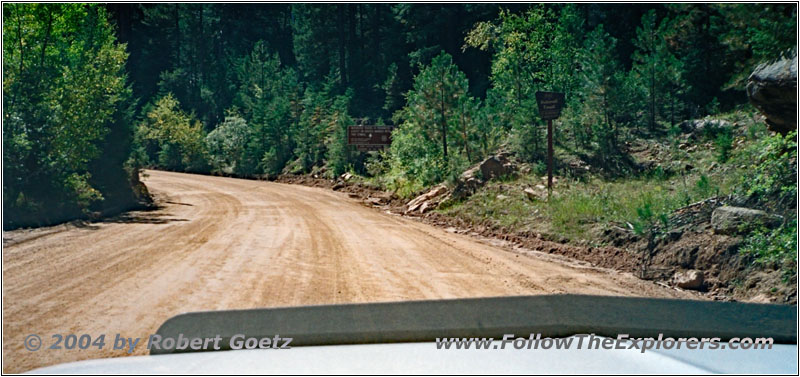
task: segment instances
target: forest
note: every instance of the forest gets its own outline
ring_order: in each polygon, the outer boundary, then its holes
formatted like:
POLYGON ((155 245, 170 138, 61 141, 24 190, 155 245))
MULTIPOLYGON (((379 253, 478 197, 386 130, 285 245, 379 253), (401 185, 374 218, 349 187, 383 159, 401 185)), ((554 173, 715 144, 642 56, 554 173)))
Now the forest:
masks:
MULTIPOLYGON (((146 190, 138 181, 141 167, 269 180, 281 174, 316 174, 333 179, 348 171, 408 198, 435 184, 453 182, 466 168, 499 150, 507 150, 539 172, 543 167, 546 138, 535 100, 536 91, 548 90, 566 93, 566 107, 556 125, 557 150, 605 167, 610 178, 630 177, 628 145, 638 139, 670 139, 683 121, 748 109, 745 81, 757 64, 796 53, 796 4, 301 4, 3 4, 3 228, 43 225, 134 209, 146 200, 146 190), (357 124, 396 126, 391 147, 381 152, 359 152, 346 144, 346 127, 357 124)), ((712 140, 729 150, 732 136, 723 133, 712 140)))

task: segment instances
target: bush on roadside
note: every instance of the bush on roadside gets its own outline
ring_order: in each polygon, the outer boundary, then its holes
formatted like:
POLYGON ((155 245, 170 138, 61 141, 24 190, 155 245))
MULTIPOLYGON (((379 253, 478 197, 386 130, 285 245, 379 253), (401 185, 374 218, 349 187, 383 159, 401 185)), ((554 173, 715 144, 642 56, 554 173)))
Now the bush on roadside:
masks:
POLYGON ((170 93, 158 100, 146 114, 146 118, 139 126, 137 130, 137 138, 142 144, 148 153, 150 161, 155 161, 158 167, 170 170, 182 170, 198 172, 208 171, 208 158, 206 148, 205 135, 201 123, 189 115, 180 110, 178 101, 170 93))
POLYGON ((797 265, 797 220, 793 219, 786 222, 778 228, 771 230, 764 228, 757 229, 748 236, 740 250, 743 253, 755 256, 757 262, 775 262, 780 264, 787 276, 796 273, 797 265))

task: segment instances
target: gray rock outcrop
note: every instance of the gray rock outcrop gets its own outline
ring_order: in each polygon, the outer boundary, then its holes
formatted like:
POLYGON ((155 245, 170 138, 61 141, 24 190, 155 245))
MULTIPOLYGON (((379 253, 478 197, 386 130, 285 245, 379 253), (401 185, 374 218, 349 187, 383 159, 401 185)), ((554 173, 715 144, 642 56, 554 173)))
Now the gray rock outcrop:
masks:
POLYGON ((749 100, 758 110, 766 116, 766 120, 770 130, 784 134, 797 129, 797 57, 796 52, 792 58, 784 58, 772 63, 766 63, 759 65, 749 77, 746 89, 749 100))
POLYGON ((780 216, 772 215, 764 211, 740 207, 726 206, 716 208, 712 213, 711 222, 715 234, 725 234, 729 235, 747 231, 759 226, 773 227, 780 224, 781 220, 780 216))

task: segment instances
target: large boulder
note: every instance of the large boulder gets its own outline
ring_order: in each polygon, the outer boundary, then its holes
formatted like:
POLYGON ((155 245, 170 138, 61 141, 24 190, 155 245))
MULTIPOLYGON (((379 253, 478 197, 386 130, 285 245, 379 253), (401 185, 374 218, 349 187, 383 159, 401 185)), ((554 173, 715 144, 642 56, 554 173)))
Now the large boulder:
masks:
POLYGON ((487 182, 491 179, 513 174, 517 172, 517 165, 510 160, 508 152, 501 152, 487 158, 463 172, 456 183, 452 193, 448 199, 460 200, 470 196, 487 182))
POLYGON ((732 127, 731 123, 727 121, 719 119, 694 119, 692 120, 687 120, 679 124, 679 126, 683 132, 692 134, 693 135, 701 135, 704 133, 713 133, 716 131, 724 129, 731 129, 732 127))
POLYGON ((493 178, 497 178, 514 173, 516 171, 516 167, 508 158, 508 154, 501 153, 496 155, 487 157, 479 165, 479 167, 483 180, 489 180, 493 178))
POLYGON ((797 113, 797 57, 796 52, 792 58, 784 58, 772 63, 765 63, 758 66, 750 76, 746 88, 749 100, 756 108, 766 116, 769 130, 785 134, 797 129, 796 117, 797 113))
POLYGON ((715 209, 712 213, 711 220, 711 224, 716 234, 735 234, 741 232, 745 232, 759 226, 773 227, 780 224, 782 220, 780 216, 770 215, 764 211, 746 208, 729 206, 723 206, 715 209))

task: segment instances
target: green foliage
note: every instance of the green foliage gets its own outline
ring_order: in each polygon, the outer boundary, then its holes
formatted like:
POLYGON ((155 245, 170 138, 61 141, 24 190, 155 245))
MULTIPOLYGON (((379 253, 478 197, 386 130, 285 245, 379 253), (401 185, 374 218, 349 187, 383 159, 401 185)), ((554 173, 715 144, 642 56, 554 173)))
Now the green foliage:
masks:
POLYGON ((140 124, 137 130, 137 137, 145 147, 156 156, 150 155, 151 161, 157 161, 156 166, 167 169, 172 170, 205 171, 207 164, 207 155, 205 137, 201 124, 191 116, 186 114, 180 110, 178 102, 170 93, 156 101, 151 110, 147 112, 145 120, 140 124))
MULTIPOLYGON (((16 219, 28 212, 33 218, 49 207, 59 207, 62 213, 95 210, 126 195, 116 182, 135 180, 139 166, 251 176, 310 171, 326 166, 330 175, 350 170, 380 176, 375 178, 411 193, 436 183, 452 181, 464 168, 501 148, 510 148, 521 159, 540 167, 544 153, 544 123, 539 116, 534 94, 542 89, 565 92, 567 107, 556 124, 556 148, 575 145, 575 154, 595 153, 606 167, 621 155, 642 125, 669 125, 673 131, 682 120, 732 108, 744 101, 741 84, 754 65, 774 58, 795 45, 796 4, 652 4, 636 7, 590 4, 108 4, 5 4, 3 8, 4 88, 3 105, 4 203, 16 219), (344 132, 354 119, 389 119, 399 125, 393 146, 386 153, 359 153, 345 145, 344 132), (126 87, 126 66, 132 79, 126 87)), ((775 159, 764 156, 765 163, 743 190, 765 202, 779 196, 786 202, 792 189, 775 159)), ((738 157, 727 137, 714 134, 720 161, 738 157)), ((683 201, 695 187, 684 186, 683 201)))
POLYGON ((101 193, 90 185, 88 181, 90 177, 89 173, 80 174, 74 173, 67 177, 65 184, 69 188, 71 192, 75 193, 75 198, 79 206, 87 209, 92 202, 99 201, 103 199, 102 193, 101 193))
POLYGON ((742 253, 752 255, 756 257, 758 262, 782 262, 786 261, 790 262, 792 272, 796 272, 797 251, 798 247, 797 242, 797 222, 796 218, 786 222, 779 227, 772 230, 761 228, 749 234, 740 250, 742 253))
POLYGON ((634 232, 639 235, 651 235, 657 232, 659 228, 657 227, 660 225, 662 229, 667 227, 669 223, 667 213, 663 212, 657 213, 654 212, 652 198, 646 196, 641 206, 636 208, 636 219, 632 221, 632 224, 634 232))
POLYGON ((762 205, 777 208, 794 208, 796 204, 797 188, 797 145, 796 141, 797 133, 793 131, 784 136, 777 134, 766 137, 752 148, 752 155, 748 155, 748 165, 746 172, 737 188, 737 192, 762 205))
POLYGON ((388 68, 386 78, 381 87, 385 94, 385 98, 383 108, 386 111, 391 114, 402 107, 404 98, 400 88, 400 78, 398 74, 398 66, 393 62, 388 68))
MULTIPOLYGON (((538 117, 538 108, 535 101, 535 91, 540 90, 552 89, 556 81, 563 85, 569 75, 554 75, 555 72, 566 72, 572 68, 569 58, 552 59, 555 51, 568 52, 572 46, 566 35, 558 37, 560 50, 551 47, 556 30, 554 13, 542 5, 532 7, 522 14, 516 14, 502 10, 496 23, 485 22, 477 24, 466 38, 467 45, 484 50, 494 50, 492 66, 492 87, 488 95, 493 111, 501 113, 500 118, 511 126, 513 143, 512 147, 523 160, 532 161, 542 155, 543 149, 541 122, 538 117)), ((558 29, 564 32, 568 29, 558 29)))
POLYGON ((450 55, 442 53, 433 59, 430 65, 422 67, 415 80, 413 89, 407 93, 407 105, 394 116, 396 120, 401 121, 401 125, 394 131, 391 149, 391 174, 395 175, 395 185, 411 187, 410 191, 442 181, 459 173, 472 159, 476 159, 477 141, 487 134, 475 125, 480 116, 480 102, 468 96, 468 83, 465 75, 453 64, 450 55))
POLYGON ((334 126, 335 122, 331 122, 331 112, 336 82, 334 75, 329 75, 327 81, 319 88, 307 88, 302 101, 303 110, 299 120, 299 125, 294 136, 296 145, 294 152, 298 168, 303 172, 309 172, 313 166, 322 166, 328 149, 324 143, 330 133, 335 131, 334 126))
POLYGON ((717 162, 723 163, 727 162, 730 156, 731 150, 733 146, 733 139, 730 128, 725 128, 720 132, 719 132, 715 139, 715 143, 717 154, 717 162))
POLYGON ((247 172, 243 170, 245 156, 244 153, 249 140, 252 136, 252 131, 244 119, 235 114, 229 114, 223 123, 219 125, 211 132, 206 137, 206 146, 209 153, 210 164, 213 172, 230 174, 235 172, 241 174, 246 174, 247 172))
POLYGON ((426 132, 415 123, 405 122, 394 130, 392 136, 392 144, 390 150, 390 158, 389 185, 392 189, 401 191, 400 195, 411 194, 427 186, 440 182, 444 179, 446 166, 438 144, 432 138, 418 137, 426 132))
POLYGON ((632 72, 641 91, 647 97, 647 116, 642 123, 648 124, 651 130, 655 130, 658 120, 664 119, 674 126, 680 119, 678 115, 681 104, 679 104, 681 93, 685 86, 683 78, 684 70, 683 64, 670 49, 664 36, 668 34, 675 26, 671 19, 665 18, 659 22, 655 10, 650 10, 642 18, 641 24, 636 30, 636 38, 633 42, 636 49, 632 57, 634 63, 632 68, 632 72))
MULTIPOLYGON (((98 5, 70 4, 4 4, 3 42, 3 144, 4 178, 3 198, 6 214, 3 226, 15 226, 57 221, 79 214, 93 204, 102 200, 103 196, 91 183, 91 171, 104 165, 94 163, 109 147, 103 140, 112 128, 124 131, 119 136, 124 141, 125 124, 118 124, 130 96, 124 71, 126 54, 124 45, 117 44, 104 8, 98 5)), ((127 182, 115 182, 124 186, 127 182)))
MULTIPOLYGON (((585 39, 581 57, 585 65, 581 71, 582 91, 582 102, 577 116, 581 125, 580 130, 590 130, 602 159, 606 160, 617 154, 617 131, 615 114, 618 108, 616 94, 619 89, 620 84, 618 75, 619 65, 615 57, 615 50, 616 40, 603 30, 603 25, 598 25, 585 39)), ((585 144, 588 137, 579 132, 576 136, 585 144)))
POLYGON ((338 176, 344 173, 350 165, 353 159, 350 148, 347 144, 347 127, 353 124, 353 120, 348 114, 348 109, 352 95, 352 91, 348 91, 345 95, 336 98, 325 120, 331 129, 326 144, 328 145, 327 158, 328 165, 333 175, 338 176))
POLYGON ((715 27, 719 34, 719 39, 722 45, 721 51, 730 57, 730 75, 726 87, 731 88, 744 86, 746 79, 757 65, 765 62, 772 61, 782 56, 791 55, 789 51, 796 50, 797 42, 797 5, 787 3, 753 4, 717 4, 714 8, 720 15, 715 19, 725 23, 715 27))
POLYGON ((695 185, 696 192, 698 193, 699 198, 707 198, 718 194, 719 188, 712 184, 706 175, 701 174, 697 181, 695 185))
POLYGON ((292 157, 295 147, 294 140, 298 131, 301 114, 304 107, 301 89, 297 75, 293 69, 281 68, 280 62, 276 54, 270 52, 265 42, 260 41, 255 44, 252 51, 237 63, 235 72, 239 80, 239 88, 235 96, 235 102, 251 131, 244 150, 244 155, 237 169, 237 174, 250 175, 261 173, 277 174, 292 157))

